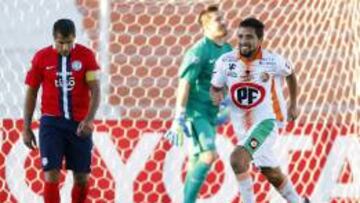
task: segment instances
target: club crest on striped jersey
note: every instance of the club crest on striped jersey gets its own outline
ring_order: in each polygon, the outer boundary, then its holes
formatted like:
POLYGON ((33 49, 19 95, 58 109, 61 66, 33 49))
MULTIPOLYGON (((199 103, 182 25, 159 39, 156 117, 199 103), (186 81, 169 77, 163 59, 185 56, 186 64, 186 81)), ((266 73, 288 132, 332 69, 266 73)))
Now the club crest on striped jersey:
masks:
POLYGON ((82 65, 81 61, 77 60, 76 60, 72 62, 71 66, 74 71, 78 71, 81 70, 82 66, 82 65))
POLYGON ((241 109, 250 109, 255 107, 260 104, 264 100, 265 96, 265 92, 266 92, 264 87, 254 83, 244 82, 242 83, 237 83, 231 86, 230 90, 231 94, 231 97, 235 105, 241 109))

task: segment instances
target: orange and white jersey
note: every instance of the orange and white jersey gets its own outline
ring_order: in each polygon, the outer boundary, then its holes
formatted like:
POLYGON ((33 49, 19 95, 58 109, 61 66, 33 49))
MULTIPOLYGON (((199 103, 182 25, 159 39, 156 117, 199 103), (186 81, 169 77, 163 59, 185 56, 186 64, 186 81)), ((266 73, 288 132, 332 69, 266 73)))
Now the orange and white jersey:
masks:
POLYGON ((276 75, 274 78, 274 92, 276 95, 278 100, 279 106, 279 113, 276 114, 276 116, 277 124, 279 128, 283 128, 285 126, 287 119, 287 107, 285 98, 283 92, 284 81, 284 77, 279 75, 276 75))
POLYGON ((230 112, 232 123, 235 131, 238 136, 245 134, 254 124, 266 119, 275 119, 279 121, 287 119, 284 114, 286 107, 282 92, 282 79, 292 73, 293 69, 289 62, 279 55, 266 50, 267 49, 260 49, 253 60, 249 61, 240 57, 237 50, 227 53, 221 56, 216 63, 211 82, 213 86, 221 88, 226 86, 231 99, 230 112))

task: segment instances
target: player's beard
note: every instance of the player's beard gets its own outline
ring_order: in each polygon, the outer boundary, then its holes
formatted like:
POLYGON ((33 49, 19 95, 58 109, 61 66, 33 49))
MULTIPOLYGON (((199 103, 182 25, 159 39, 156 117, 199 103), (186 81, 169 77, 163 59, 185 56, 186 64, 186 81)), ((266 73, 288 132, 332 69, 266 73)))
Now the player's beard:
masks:
POLYGON ((245 45, 239 44, 239 51, 240 55, 246 58, 251 58, 256 51, 256 48, 251 49, 251 46, 249 45, 245 45))

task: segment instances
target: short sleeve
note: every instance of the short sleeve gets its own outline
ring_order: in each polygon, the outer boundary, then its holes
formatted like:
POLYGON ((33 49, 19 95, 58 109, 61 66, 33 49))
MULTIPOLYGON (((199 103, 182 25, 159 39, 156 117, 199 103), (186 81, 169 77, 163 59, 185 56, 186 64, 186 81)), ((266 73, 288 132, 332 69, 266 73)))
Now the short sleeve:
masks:
POLYGON ((188 51, 185 55, 182 63, 180 69, 179 77, 183 79, 185 79, 190 83, 195 82, 199 75, 201 70, 201 57, 199 53, 192 51, 188 51))
POLYGON ((87 68, 86 66, 87 71, 91 71, 98 70, 100 69, 95 57, 95 54, 91 51, 90 51, 87 58, 87 68))
POLYGON ((25 84, 29 85, 30 87, 37 88, 39 87, 43 80, 43 74, 40 65, 40 58, 39 54, 35 54, 31 62, 31 66, 27 73, 25 80, 25 84))
POLYGON ((216 61, 214 70, 213 71, 212 77, 211 84, 215 87, 221 88, 225 86, 226 80, 226 79, 223 66, 224 66, 222 59, 222 57, 216 61))
POLYGON ((290 61, 287 60, 280 56, 278 58, 278 65, 275 72, 276 72, 277 75, 285 76, 285 77, 292 74, 293 72, 294 74, 294 68, 290 61))

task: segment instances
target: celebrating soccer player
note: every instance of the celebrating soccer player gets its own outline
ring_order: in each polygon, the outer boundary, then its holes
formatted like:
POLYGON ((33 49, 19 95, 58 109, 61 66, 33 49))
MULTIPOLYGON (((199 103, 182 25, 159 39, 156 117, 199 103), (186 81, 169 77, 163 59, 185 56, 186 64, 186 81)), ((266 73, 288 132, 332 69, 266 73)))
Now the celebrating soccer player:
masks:
POLYGON ((217 60, 211 84, 212 84, 211 92, 213 97, 213 103, 218 104, 223 98, 223 91, 224 87, 228 87, 228 93, 231 100, 230 109, 232 124, 239 141, 237 146, 231 154, 231 165, 238 181, 238 185, 242 198, 245 203, 254 203, 255 199, 252 189, 252 180, 249 173, 250 162, 253 161, 267 179, 288 202, 293 203, 308 202, 308 199, 303 199, 299 197, 291 182, 281 171, 276 156, 272 149, 277 133, 277 121, 282 117, 275 88, 275 78, 282 76, 287 81, 290 97, 290 103, 288 111, 288 119, 293 120, 297 117, 296 94, 297 85, 294 70, 290 63, 281 56, 275 53, 262 48, 261 45, 264 33, 264 26, 262 22, 254 18, 247 18, 240 23, 237 33, 239 44, 238 50, 227 53, 223 55, 217 60))
POLYGON ((59 188, 59 175, 62 164, 63 158, 65 158, 66 164, 66 168, 73 171, 74 183, 71 195, 73 203, 79 203, 85 201, 89 189, 88 182, 88 178, 90 171, 92 143, 93 120, 99 105, 100 92, 98 76, 99 67, 91 50, 81 45, 74 42, 75 38, 75 26, 72 20, 66 19, 60 19, 53 24, 53 31, 54 45, 49 46, 40 50, 34 55, 30 69, 27 74, 25 82, 27 86, 24 110, 24 119, 23 140, 26 146, 32 149, 36 149, 36 140, 33 132, 31 128, 32 117, 36 103, 37 94, 40 87, 42 87, 40 128, 39 133, 41 160, 42 166, 45 173, 44 203, 56 203, 60 202, 59 188))

